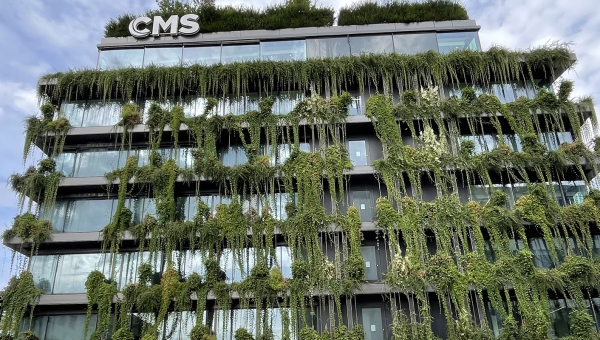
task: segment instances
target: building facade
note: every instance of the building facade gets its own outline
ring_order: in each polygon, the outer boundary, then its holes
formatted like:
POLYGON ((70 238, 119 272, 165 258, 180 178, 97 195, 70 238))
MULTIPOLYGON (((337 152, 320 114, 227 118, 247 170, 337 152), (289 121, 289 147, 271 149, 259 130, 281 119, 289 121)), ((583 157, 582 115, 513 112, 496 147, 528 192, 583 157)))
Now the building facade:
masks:
POLYGON ((77 339, 90 338, 122 338, 128 329, 136 339, 203 339, 198 334, 211 335, 220 340, 242 339, 241 327, 260 339, 314 339, 329 333, 333 339, 483 339, 514 332, 553 339, 575 334, 574 322, 583 322, 594 333, 600 330, 595 256, 600 253, 600 234, 595 225, 596 197, 588 194, 596 166, 593 146, 581 149, 582 129, 594 117, 590 106, 569 101, 552 85, 576 58, 561 47, 548 51, 510 52, 499 49, 481 51, 477 24, 470 20, 207 33, 187 37, 105 38, 100 42, 97 69, 56 75, 40 80, 40 93, 57 108, 52 121, 65 117, 72 127, 63 133, 45 131, 30 140, 55 160, 55 171, 62 174, 53 198, 47 186, 36 219, 51 221, 52 237, 38 244, 19 237, 5 239, 5 245, 29 257, 28 269, 40 293, 32 319, 25 317, 20 330, 30 329, 41 339, 77 339), (577 273, 564 263, 584 269, 577 273), (92 272, 103 274, 94 282, 92 272))

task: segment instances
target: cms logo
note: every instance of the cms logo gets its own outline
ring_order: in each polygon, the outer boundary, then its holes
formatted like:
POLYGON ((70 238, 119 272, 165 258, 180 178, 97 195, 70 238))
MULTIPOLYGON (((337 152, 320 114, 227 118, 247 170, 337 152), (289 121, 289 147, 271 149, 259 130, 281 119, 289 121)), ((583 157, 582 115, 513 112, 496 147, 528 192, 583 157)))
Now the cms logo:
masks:
POLYGON ((195 14, 185 14, 180 19, 178 15, 171 15, 166 21, 160 16, 156 16, 152 19, 148 17, 139 17, 131 21, 129 25, 129 31, 134 38, 143 38, 151 35, 157 37, 164 33, 174 36, 181 35, 196 35, 200 30, 200 26, 198 22, 199 16, 195 14), (149 29, 151 23, 152 25, 152 30, 149 29))

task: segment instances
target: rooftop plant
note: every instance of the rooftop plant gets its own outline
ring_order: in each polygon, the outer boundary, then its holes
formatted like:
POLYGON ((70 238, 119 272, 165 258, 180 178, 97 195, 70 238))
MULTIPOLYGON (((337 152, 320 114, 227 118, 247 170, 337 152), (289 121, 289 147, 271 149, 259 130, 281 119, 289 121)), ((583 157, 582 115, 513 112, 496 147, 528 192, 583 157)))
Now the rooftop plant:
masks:
POLYGON ((356 2, 341 8, 338 15, 338 25, 361 25, 391 23, 404 23, 432 21, 469 20, 467 12, 464 6, 457 2, 452 0, 424 1, 392 0, 394 1, 382 2, 368 1, 356 2))
MULTIPOLYGON (((206 33, 245 30, 255 30, 264 29, 271 30, 287 28, 314 27, 322 27, 334 25, 334 10, 330 7, 317 7, 308 0, 287 0, 283 3, 267 6, 263 9, 258 9, 247 6, 215 5, 214 1, 196 1, 184 3, 177 0, 159 0, 158 5, 159 9, 147 11, 144 15, 149 17, 160 16, 164 18, 174 15, 195 14, 199 15, 200 33, 206 33)), ((129 22, 138 16, 126 13, 108 22, 105 27, 105 37, 121 37, 130 36, 128 28, 129 22)))

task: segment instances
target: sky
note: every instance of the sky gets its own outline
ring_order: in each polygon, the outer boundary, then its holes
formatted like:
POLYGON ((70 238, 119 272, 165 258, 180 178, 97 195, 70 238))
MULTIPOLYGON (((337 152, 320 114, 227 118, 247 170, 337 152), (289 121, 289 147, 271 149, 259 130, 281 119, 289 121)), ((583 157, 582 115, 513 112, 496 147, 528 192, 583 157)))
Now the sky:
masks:
MULTIPOLYGON (((125 12, 140 14, 157 5, 154 0, 108 0, 100 1, 78 0, 30 0, 10 1, 0 1, 0 88, 0 125, 4 127, 0 133, 0 231, 10 227, 14 216, 18 214, 16 198, 6 183, 11 174, 23 172, 27 166, 34 165, 36 157, 23 163, 22 154, 24 138, 23 122, 27 116, 39 113, 36 91, 36 84, 40 76, 49 73, 96 66, 97 54, 96 44, 100 43, 105 23, 125 12)), ((470 17, 481 26, 480 37, 483 50, 495 45, 522 50, 556 42, 569 43, 578 60, 573 70, 563 76, 575 82, 574 96, 592 96, 600 99, 600 19, 597 0, 463 0, 470 17)), ((11 274, 11 252, 0 245, 0 287, 4 286, 11 274)), ((336 10, 352 1, 318 0, 317 5, 334 7, 336 10)), ((257 7, 277 2, 252 0, 242 3, 257 7)), ((230 3, 241 4, 242 2, 216 1, 217 5, 230 3)))

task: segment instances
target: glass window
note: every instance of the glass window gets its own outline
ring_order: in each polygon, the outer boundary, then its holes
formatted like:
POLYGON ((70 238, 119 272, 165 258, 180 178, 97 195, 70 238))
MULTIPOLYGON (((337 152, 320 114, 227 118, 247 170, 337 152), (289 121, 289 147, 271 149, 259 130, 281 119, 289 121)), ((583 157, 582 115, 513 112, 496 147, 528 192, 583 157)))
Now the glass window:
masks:
POLYGON ((69 204, 69 200, 58 200, 50 207, 49 211, 45 212, 42 208, 41 218, 49 220, 52 224, 53 230, 56 232, 62 232, 64 227, 67 208, 69 204))
POLYGON ((137 198, 133 200, 133 205, 132 209, 133 213, 133 219, 134 223, 141 223, 145 216, 148 215, 156 217, 156 207, 154 198, 137 198))
POLYGON ((470 140, 474 142, 475 148, 473 154, 477 155, 485 151, 492 151, 495 147, 495 140, 494 136, 486 134, 487 135, 465 135, 460 137, 459 143, 465 140, 470 140))
POLYGON ((92 232, 101 230, 110 223, 111 219, 113 206, 115 206, 117 201, 113 199, 107 200, 81 200, 71 201, 68 206, 66 214, 66 219, 64 228, 64 232, 92 232))
POLYGON ((491 93, 497 97, 501 103, 505 104, 516 100, 514 89, 512 84, 492 84, 491 87, 491 93))
POLYGON ((250 93, 244 96, 234 97, 228 95, 224 97, 222 101, 223 109, 223 115, 233 114, 234 115, 243 115, 249 111, 258 110, 259 108, 259 97, 258 93, 250 93))
POLYGON ((226 64, 236 62, 245 62, 259 60, 259 44, 254 44, 252 45, 227 45, 222 47, 222 56, 221 63, 226 64))
POLYGON ((534 259, 534 265, 538 268, 542 268, 549 269, 554 267, 554 265, 548 249, 545 242, 542 238, 531 238, 529 241, 531 250, 534 256, 533 261, 534 259))
POLYGON ((528 194, 528 188, 526 184, 524 183, 515 183, 510 186, 510 191, 513 192, 508 194, 508 197, 512 197, 511 207, 515 205, 513 204, 516 203, 518 199, 524 195, 528 194))
POLYGON ((411 54, 409 55, 420 53, 427 52, 431 50, 437 52, 438 50, 437 38, 435 33, 422 33, 420 34, 395 34, 393 37, 394 47, 395 53, 400 54, 411 54))
POLYGON ((68 153, 63 153, 54 157, 56 164, 56 170, 62 173, 66 177, 73 177, 76 158, 76 152, 66 152, 68 153))
POLYGON ((486 205, 490 197, 489 192, 488 194, 487 186, 483 185, 471 185, 473 186, 469 186, 469 190, 470 194, 469 199, 473 201, 479 202, 482 205, 486 205))
POLYGON ((495 262, 495 254, 490 240, 484 240, 484 245, 483 243, 484 248, 484 252, 487 260, 490 262, 495 262))
MULTIPOLYGON (((155 323, 156 318, 154 314, 148 313, 131 313, 131 325, 130 329, 133 334, 135 339, 140 339, 144 329, 148 329, 152 325, 155 323)), ((159 332, 158 339, 162 339, 163 328, 159 327, 158 334, 159 332)))
POLYGON ((517 152, 522 152, 522 146, 521 141, 519 136, 514 134, 504 134, 503 137, 505 144, 506 144, 510 147, 512 151, 517 152))
POLYGON ((51 255, 47 256, 36 256, 32 257, 29 266, 29 270, 32 274, 34 279, 35 286, 43 291, 44 294, 49 294, 52 292, 52 288, 54 280, 54 276, 56 268, 57 256, 55 255, 51 255))
POLYGON ((175 262, 179 264, 179 270, 182 276, 187 278, 193 273, 197 273, 204 276, 205 267, 203 262, 204 258, 200 252, 193 252, 189 250, 179 252, 174 252, 173 256, 175 262))
POLYGON ((348 141, 349 157, 353 166, 362 166, 367 165, 366 143, 363 139, 358 141, 348 141))
MULTIPOLYGON (((189 340, 191 339, 189 335, 192 329, 196 323, 196 312, 184 311, 176 313, 174 312, 169 313, 166 324, 166 330, 165 334, 171 335, 167 339, 174 340, 189 340)), ((203 312, 206 314, 206 311, 203 312)))
POLYGON ((365 334, 365 340, 384 340, 383 329, 382 315, 381 308, 362 308, 362 319, 363 327, 365 334))
MULTIPOLYGON (((191 97, 193 98, 186 99, 186 101, 183 105, 184 113, 185 117, 189 118, 204 115, 207 105, 208 99, 203 97, 191 97)), ((216 105, 211 112, 208 113, 208 116, 218 115, 219 105, 216 105)))
POLYGON ((465 50, 480 51, 481 49, 477 32, 450 32, 448 33, 437 33, 437 38, 439 53, 446 54, 454 51, 461 50, 465 50))
POLYGON ((286 246, 278 246, 275 250, 276 252, 277 262, 282 274, 283 278, 291 278, 292 276, 291 270, 292 262, 292 258, 290 248, 286 246))
POLYGON ((109 100, 104 102, 100 101, 89 101, 85 109, 82 125, 83 127, 98 126, 110 126, 118 124, 121 119, 122 108, 125 103, 121 101, 113 100, 109 100))
POLYGON ((128 153, 120 151, 111 151, 95 150, 93 151, 86 151, 77 153, 75 168, 73 177, 86 177, 103 176, 107 173, 116 170, 125 165, 128 153))
POLYGON ((350 46, 349 41, 347 37, 343 37, 341 38, 333 38, 313 39, 309 39, 306 41, 307 47, 307 58, 335 58, 350 55, 350 46))
POLYGON ((352 193, 353 205, 358 209, 360 216, 362 222, 368 222, 373 221, 373 215, 372 202, 371 198, 370 191, 353 191, 352 193))
MULTIPOLYGON (((86 318, 86 314, 80 315, 66 315, 52 316, 48 317, 48 321, 46 333, 44 340, 80 339, 84 333, 86 318)), ((91 317, 89 328, 93 330, 96 326, 96 316, 91 317)), ((93 332, 89 330, 86 339, 90 339, 93 332)))
POLYGON ((365 261, 365 269, 366 267, 365 278, 371 281, 375 281, 380 279, 379 277, 377 265, 377 261, 376 246, 361 246, 361 253, 365 261))
POLYGON ((353 36, 349 38, 349 42, 351 47, 351 55, 358 56, 362 54, 379 54, 392 53, 394 52, 392 34, 388 35, 359 36, 353 36))
POLYGON ((192 64, 211 65, 220 63, 221 57, 221 46, 208 46, 188 47, 184 46, 183 51, 183 65, 192 64))
POLYGON ((559 299, 557 300, 550 300, 550 314, 552 321, 552 327, 553 325, 552 334, 557 338, 562 337, 570 335, 569 324, 569 315, 571 311, 574 306, 571 300, 559 299))
POLYGON ((21 324, 20 333, 30 329, 38 336, 40 340, 44 340, 48 320, 48 316, 35 316, 31 321, 31 328, 29 323, 30 321, 29 317, 29 313, 26 313, 21 324))
POLYGON ((181 65, 182 59, 182 47, 161 47, 159 48, 155 47, 153 48, 146 48, 144 56, 144 67, 153 65, 158 66, 176 66, 181 65))
POLYGON ((224 166, 233 166, 237 165, 244 164, 248 161, 245 151, 242 146, 232 146, 228 148, 222 148, 219 152, 219 158, 222 162, 224 166))
POLYGON ((80 101, 66 102, 61 103, 60 114, 64 117, 68 119, 70 123, 73 127, 81 127, 84 115, 86 108, 86 103, 85 99, 80 101))
POLYGON ((94 270, 101 269, 104 259, 102 254, 71 254, 67 255, 61 255, 59 259, 56 274, 55 283, 53 291, 54 294, 69 293, 85 293, 86 291, 85 283, 89 274, 94 270))
POLYGON ((357 115, 363 115, 364 113, 363 102, 362 98, 363 96, 357 91, 349 91, 352 95, 352 101, 348 108, 348 115, 352 116, 357 115))
POLYGON ((492 307, 491 302, 486 302, 487 316, 488 322, 496 338, 500 336, 500 333, 502 329, 502 325, 501 318, 500 314, 492 307))
POLYGON ((184 168, 187 169, 193 168, 193 165, 194 159, 192 155, 192 149, 188 148, 181 148, 173 151, 175 158, 175 160, 179 168, 182 169, 184 168))
POLYGON ((519 239, 509 239, 509 248, 515 255, 517 251, 520 250, 524 249, 524 245, 523 240, 519 239))
POLYGON ((230 249, 225 249, 220 260, 221 267, 225 272, 227 276, 226 283, 241 282, 249 275, 250 271, 254 266, 255 260, 255 252, 254 248, 247 248, 241 251, 233 251, 230 249))
POLYGON ((108 50, 100 51, 100 54, 98 68, 102 70, 118 69, 130 67, 142 67, 144 56, 144 49, 122 49, 120 50, 108 50))
POLYGON ((594 256, 600 256, 600 235, 594 235, 593 238, 594 243, 594 247, 593 252, 594 256))
POLYGON ((544 132, 546 133, 541 133, 539 138, 541 143, 545 145, 549 150, 558 150, 559 146, 564 143, 573 143, 573 138, 571 132, 544 132))
MULTIPOLYGON (((150 164, 150 156, 152 152, 152 150, 144 149, 142 150, 138 150, 137 152, 138 162, 138 166, 142 167, 143 166, 150 164)), ((160 148, 155 150, 155 152, 159 154, 163 162, 167 160, 171 159, 171 157, 173 150, 169 148, 160 148)))
POLYGON ((302 91, 290 91, 292 92, 282 93, 275 97, 275 102, 273 106, 273 114, 278 115, 286 115, 290 113, 296 106, 300 102, 306 97, 302 91))
POLYGON ((260 43, 261 55, 261 60, 279 61, 306 60, 306 40, 294 40, 290 41, 266 41, 260 43))

